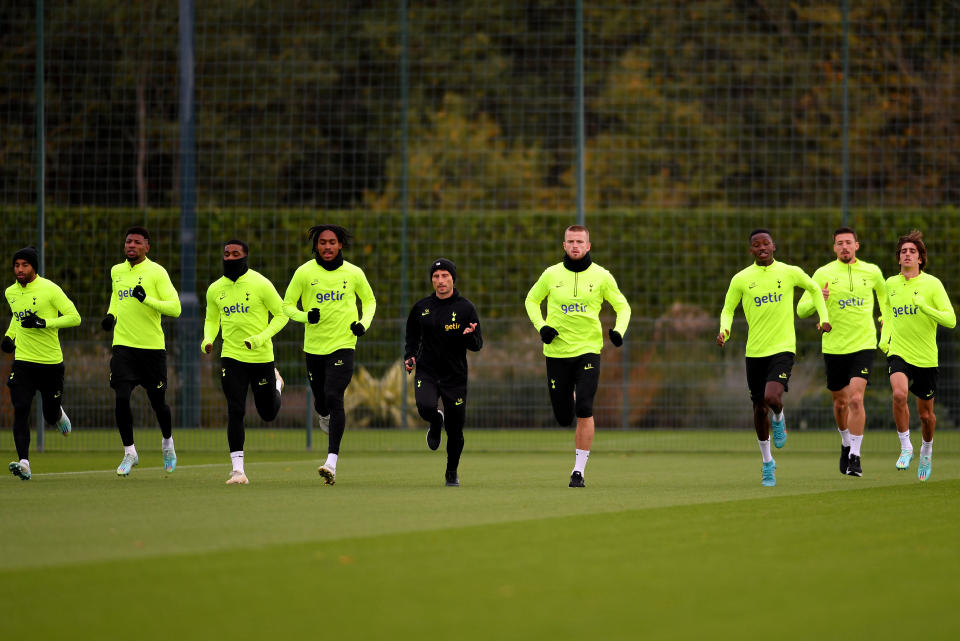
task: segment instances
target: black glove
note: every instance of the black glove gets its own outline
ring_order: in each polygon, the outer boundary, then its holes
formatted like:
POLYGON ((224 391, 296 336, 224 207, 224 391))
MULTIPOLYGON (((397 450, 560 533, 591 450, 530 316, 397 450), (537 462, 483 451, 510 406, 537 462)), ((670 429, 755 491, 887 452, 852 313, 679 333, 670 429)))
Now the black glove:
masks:
POLYGON ((622 346, 623 342, 623 337, 619 332, 614 329, 610 329, 608 333, 611 341, 614 346, 618 347, 622 346))
POLYGON ((357 322, 352 322, 350 328, 354 335, 358 337, 363 336, 365 332, 365 330, 361 323, 357 322))
POLYGON ((315 307, 310 309, 307 313, 307 319, 309 324, 315 324, 319 322, 320 316, 320 312, 318 308, 315 307))
POLYGON ((0 343, 0 348, 3 352, 8 353, 13 353, 15 348, 15 343, 9 336, 5 336, 0 343))
POLYGON ((38 316, 34 311, 28 311, 21 321, 21 327, 26 328, 42 329, 46 327, 46 321, 38 316))
POLYGON ((101 326, 103 330, 108 332, 113 330, 116 324, 116 317, 112 314, 107 313, 104 317, 101 322, 101 326))
POLYGON ((544 344, 548 344, 552 342, 552 340, 558 336, 558 331, 554 328, 548 325, 544 325, 539 331, 541 339, 544 344))
POLYGON ((135 286, 131 292, 131 295, 135 298, 140 302, 143 303, 146 297, 146 293, 143 287, 139 285, 135 286))

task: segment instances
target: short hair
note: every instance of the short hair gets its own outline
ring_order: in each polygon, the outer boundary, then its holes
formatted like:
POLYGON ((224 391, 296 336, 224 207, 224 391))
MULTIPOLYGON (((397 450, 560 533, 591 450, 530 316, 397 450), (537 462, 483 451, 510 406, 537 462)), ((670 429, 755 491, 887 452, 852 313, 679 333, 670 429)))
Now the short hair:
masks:
POLYGON ((923 271, 927 263, 927 254, 925 245, 923 239, 923 234, 919 230, 914 229, 910 233, 900 236, 898 240, 896 255, 899 265, 899 257, 901 249, 904 244, 909 242, 914 244, 917 248, 919 259, 919 265, 920 271, 923 271))
POLYGON ((126 230, 125 237, 130 235, 135 234, 143 236, 145 240, 150 241, 150 235, 148 231, 145 227, 135 225, 130 227, 126 230))
POLYGON ((834 238, 836 239, 837 236, 843 234, 853 234, 855 241, 859 242, 856 232, 852 228, 845 226, 837 228, 834 232, 834 238))
POLYGON ((352 236, 348 230, 342 226, 331 224, 320 224, 310 228, 308 234, 311 241, 311 247, 315 250, 320 235, 325 231, 331 231, 336 235, 339 242, 345 249, 349 247, 352 236))
POLYGON ((246 242, 238 239, 232 239, 224 242, 224 248, 228 245, 240 245, 243 249, 245 255, 249 255, 249 248, 246 242))
POLYGON ((764 233, 768 235, 772 238, 772 232, 765 228, 757 228, 750 232, 748 240, 752 241, 752 238, 756 235, 764 233))
POLYGON ((585 232, 589 240, 590 233, 588 229, 585 225, 578 224, 574 224, 567 227, 564 231, 562 239, 565 241, 566 233, 569 232, 585 232))

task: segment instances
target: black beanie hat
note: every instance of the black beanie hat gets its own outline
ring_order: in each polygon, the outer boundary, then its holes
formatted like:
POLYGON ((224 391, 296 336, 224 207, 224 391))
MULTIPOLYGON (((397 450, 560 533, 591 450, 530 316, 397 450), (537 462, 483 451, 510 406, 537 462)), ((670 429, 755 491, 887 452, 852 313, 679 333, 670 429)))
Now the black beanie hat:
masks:
POLYGON ((429 271, 429 276, 432 278, 433 273, 438 270, 445 270, 449 272, 455 282, 457 278, 456 266, 451 260, 444 258, 438 258, 432 262, 429 271))
POLYGON ((26 261, 33 266, 35 272, 39 272, 39 258, 37 250, 33 247, 25 247, 18 250, 13 256, 12 265, 15 265, 16 261, 21 259, 26 261))

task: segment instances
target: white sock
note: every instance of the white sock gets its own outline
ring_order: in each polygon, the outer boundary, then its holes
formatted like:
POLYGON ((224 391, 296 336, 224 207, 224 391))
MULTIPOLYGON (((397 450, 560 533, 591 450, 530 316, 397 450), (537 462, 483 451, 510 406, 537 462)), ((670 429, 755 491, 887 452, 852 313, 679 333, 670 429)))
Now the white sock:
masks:
POLYGON ((278 392, 278 393, 282 393, 282 384, 280 378, 275 379, 275 386, 278 392))
POLYGON ((863 435, 850 435, 850 456, 860 456, 861 446, 863 438, 863 435))
POLYGON ((840 434, 843 447, 851 447, 851 435, 848 429, 840 430, 838 427, 838 431, 840 434))
POLYGON ((774 413, 773 414, 773 420, 780 422, 784 420, 784 413, 782 409, 779 413, 780 414, 774 413))
POLYGON ((27 459, 21 459, 20 462, 21 466, 25 466, 24 465, 29 468, 29 460, 27 459))
POLYGON ((126 456, 128 454, 135 457, 138 457, 135 445, 130 445, 132 446, 124 446, 124 452, 126 456))
POLYGON ((169 438, 162 438, 162 442, 161 446, 163 450, 170 449, 170 450, 174 449, 174 441, 172 436, 169 438))
POLYGON ((576 457, 575 467, 573 471, 577 471, 583 474, 590 454, 590 450, 575 449, 576 457))
POLYGON ((920 456, 932 456, 932 447, 933 441, 928 442, 922 439, 921 442, 920 456))
POLYGON ((900 440, 902 450, 913 451, 912 445, 910 441, 910 433, 909 429, 904 432, 898 432, 898 436, 900 440))
POLYGON ((245 452, 241 451, 230 452, 233 471, 244 472, 244 453, 245 452))
POLYGON ((324 465, 335 472, 338 460, 338 454, 328 453, 326 461, 324 465))
POLYGON ((762 454, 762 459, 764 463, 769 462, 773 460, 771 453, 771 443, 770 439, 765 441, 757 440, 762 454))

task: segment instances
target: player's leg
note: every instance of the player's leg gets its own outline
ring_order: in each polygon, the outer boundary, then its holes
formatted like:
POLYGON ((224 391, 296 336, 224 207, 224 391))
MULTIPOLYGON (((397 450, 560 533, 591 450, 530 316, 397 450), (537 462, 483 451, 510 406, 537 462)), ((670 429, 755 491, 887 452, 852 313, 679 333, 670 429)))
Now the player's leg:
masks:
POLYGON ((843 366, 843 362, 847 355, 823 354, 825 368, 827 389, 831 393, 833 404, 833 413, 836 425, 841 438, 841 452, 839 462, 839 469, 841 474, 846 474, 850 455, 850 432, 847 425, 848 421, 848 392, 847 387, 849 379, 843 366))
POLYGON ((908 402, 909 380, 906 371, 906 363, 900 358, 895 356, 888 359, 888 368, 892 397, 892 411, 900 442, 900 454, 896 463, 896 468, 902 470, 908 469, 913 457, 913 448, 910 441, 909 422, 910 418, 908 402))
POLYGON ((282 379, 277 376, 277 372, 274 362, 251 364, 251 384, 255 406, 260 417, 265 421, 269 422, 274 420, 278 414, 281 407, 281 401, 282 379))
POLYGON ((775 472, 776 465, 771 452, 769 409, 764 400, 767 381, 767 374, 771 357, 745 357, 747 383, 753 410, 753 420, 758 443, 762 458, 761 481, 763 486, 776 486, 775 472))
POLYGON ((130 403, 131 394, 136 385, 136 375, 133 369, 137 360, 131 355, 130 348, 122 346, 114 346, 110 366, 110 384, 115 392, 115 416, 118 429, 124 449, 124 454, 121 462, 117 469, 118 476, 126 476, 130 474, 132 468, 139 463, 138 455, 134 442, 133 415, 130 403))
POLYGON ((584 354, 578 358, 573 372, 575 393, 574 400, 577 423, 575 435, 575 465, 571 473, 570 487, 584 487, 585 468, 589 457, 595 432, 595 423, 593 415, 593 403, 598 387, 599 380, 600 354, 584 354))
POLYGON ((29 480, 32 474, 29 462, 29 446, 31 437, 29 422, 31 408, 36 389, 36 385, 22 361, 14 361, 7 383, 10 392, 11 402, 14 408, 13 436, 18 460, 10 463, 8 469, 13 475, 25 480, 29 480))
POLYGON ((325 433, 329 433, 330 415, 329 411, 326 406, 326 399, 323 391, 325 383, 326 373, 326 362, 329 357, 328 355, 317 355, 306 353, 305 356, 308 379, 310 385, 314 403, 314 408, 319 418, 319 427, 325 433))
POLYGON ((227 427, 228 449, 230 454, 232 469, 226 484, 247 484, 248 480, 245 474, 244 459, 244 449, 245 437, 244 422, 247 393, 250 383, 250 372, 245 364, 231 358, 223 357, 221 361, 221 385, 227 404, 227 427))
POLYGON ((466 384, 448 388, 443 388, 441 392, 444 408, 443 424, 447 437, 447 460, 445 474, 445 482, 447 486, 459 486, 458 468, 465 441, 463 430, 466 412, 466 384))
POLYGON ((863 399, 868 380, 859 376, 851 377, 848 385, 844 389, 846 397, 847 414, 846 421, 849 433, 850 445, 848 464, 846 474, 853 476, 862 477, 861 452, 862 441, 864 437, 865 419, 865 413, 863 399))
POLYGON ((47 424, 55 426, 65 438, 72 432, 72 425, 61 405, 63 393, 65 368, 63 363, 58 364, 42 365, 37 366, 39 375, 38 386, 42 401, 42 413, 47 424))
MULTIPOLYGON (((418 413, 428 424, 426 439, 427 444, 430 450, 438 450, 441 440, 441 435, 445 420, 445 413, 438 409, 439 390, 436 381, 432 376, 422 372, 417 372, 415 383, 415 399, 418 413)), ((444 406, 446 411, 446 402, 444 406)))
POLYGON ((161 450, 165 471, 169 473, 173 472, 177 462, 174 443, 172 435, 172 412, 165 399, 167 383, 166 350, 139 350, 142 354, 142 376, 141 380, 162 433, 161 450))
POLYGON ((566 358, 558 358, 546 357, 546 364, 547 381, 549 396, 556 421, 562 426, 566 427, 572 424, 575 416, 574 387, 575 380, 573 376, 574 359, 566 358))
POLYGON ((913 384, 910 389, 917 397, 917 408, 922 430, 922 438, 918 468, 918 477, 920 481, 926 481, 931 474, 932 462, 932 450, 934 434, 937 420, 934 411, 934 401, 937 385, 937 367, 931 368, 915 368, 913 384))
POLYGON ((782 396, 787 389, 789 378, 791 374, 794 360, 794 354, 787 352, 772 355, 768 363, 767 379, 764 391, 764 403, 772 410, 771 428, 774 447, 781 448, 785 445, 787 438, 782 396))
POLYGON ((323 392, 325 406, 329 410, 330 422, 328 438, 328 454, 325 463, 318 468, 318 472, 328 485, 334 483, 342 438, 345 430, 345 420, 344 393, 352 377, 354 365, 354 349, 341 349, 330 354, 327 359, 323 392))

